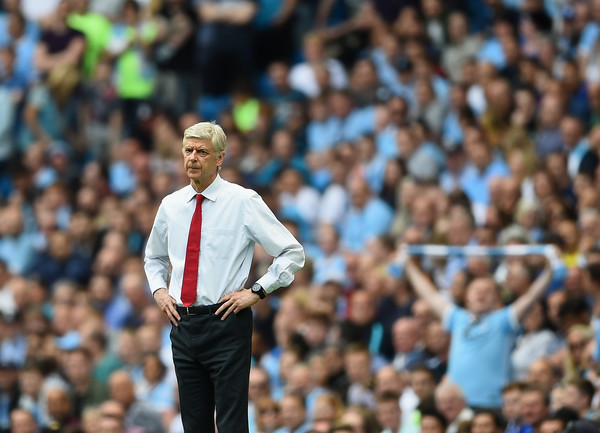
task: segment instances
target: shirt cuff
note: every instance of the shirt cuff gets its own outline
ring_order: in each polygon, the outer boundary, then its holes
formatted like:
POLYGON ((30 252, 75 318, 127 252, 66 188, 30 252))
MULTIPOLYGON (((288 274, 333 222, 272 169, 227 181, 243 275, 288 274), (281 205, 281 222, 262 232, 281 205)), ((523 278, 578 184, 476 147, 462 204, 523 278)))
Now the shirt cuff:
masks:
POLYGON ((153 294, 158 290, 162 288, 168 289, 166 282, 164 280, 156 279, 155 280, 149 281, 149 286, 152 294, 153 294))
POLYGON ((276 289, 280 287, 279 283, 278 285, 278 280, 272 276, 268 274, 266 274, 259 279, 258 279, 256 283, 258 283, 265 291, 265 292, 269 294, 276 290, 276 289))

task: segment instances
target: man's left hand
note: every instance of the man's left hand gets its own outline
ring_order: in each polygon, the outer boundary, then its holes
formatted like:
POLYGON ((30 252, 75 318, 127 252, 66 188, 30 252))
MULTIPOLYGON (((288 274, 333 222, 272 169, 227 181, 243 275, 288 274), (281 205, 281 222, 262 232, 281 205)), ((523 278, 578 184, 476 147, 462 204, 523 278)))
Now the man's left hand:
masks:
POLYGON ((259 295, 254 293, 248 289, 245 289, 229 294, 220 299, 218 303, 224 302, 215 313, 216 316, 224 312, 223 316, 221 318, 222 322, 232 312, 236 314, 242 310, 251 306, 258 302, 260 298, 259 295))

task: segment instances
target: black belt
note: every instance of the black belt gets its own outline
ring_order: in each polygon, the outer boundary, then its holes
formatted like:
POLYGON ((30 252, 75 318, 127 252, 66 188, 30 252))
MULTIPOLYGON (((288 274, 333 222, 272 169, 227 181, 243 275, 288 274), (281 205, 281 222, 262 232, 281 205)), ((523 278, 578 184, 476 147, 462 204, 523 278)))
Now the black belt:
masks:
POLYGON ((179 306, 176 307, 177 311, 180 315, 185 315, 189 316, 198 315, 203 315, 214 314, 223 303, 217 303, 217 304, 202 306, 191 306, 187 307, 179 306))

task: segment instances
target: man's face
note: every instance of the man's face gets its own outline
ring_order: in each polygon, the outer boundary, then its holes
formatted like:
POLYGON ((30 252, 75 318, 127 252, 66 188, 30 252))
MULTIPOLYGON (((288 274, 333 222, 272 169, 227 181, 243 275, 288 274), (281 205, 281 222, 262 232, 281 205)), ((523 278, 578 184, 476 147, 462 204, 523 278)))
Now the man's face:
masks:
POLYGON ((432 416, 423 416, 421 420, 421 433, 444 433, 445 429, 441 423, 436 417, 432 416))
POLYGON ((90 368, 90 364, 89 360, 85 356, 85 355, 79 352, 75 352, 68 355, 66 361, 65 368, 67 376, 73 383, 77 383, 84 382, 89 378, 90 368))
POLYGON ((65 420, 69 414, 70 410, 70 403, 68 395, 63 390, 55 389, 48 392, 48 399, 47 403, 48 407, 48 413, 54 418, 61 421, 65 420))
POLYGON ((475 314, 481 314, 489 311, 493 309, 497 302, 497 296, 496 289, 492 280, 487 278, 481 278, 473 281, 467 288, 466 303, 468 310, 475 314))
POLYGON ((297 398, 291 396, 287 396, 282 399, 281 404, 281 416, 284 426, 291 427, 292 430, 298 427, 303 424, 305 417, 305 409, 297 398))
POLYGON ((583 393, 582 394, 574 384, 568 384, 565 389, 565 398, 566 406, 571 408, 576 411, 580 413, 584 412, 589 408, 589 404, 588 400, 583 393))
POLYGON ((401 416, 401 411, 398 402, 394 401, 386 401, 388 400, 377 403, 376 414, 377 419, 381 426, 385 428, 396 429, 400 422, 401 416))
POLYGON ((535 426, 539 422, 548 414, 548 408, 545 403, 542 395, 536 391, 527 391, 523 393, 521 400, 522 414, 522 419, 523 423, 535 426))
POLYGON ((505 392, 502 397, 503 397, 502 411, 504 416, 507 420, 515 420, 519 419, 521 410, 520 405, 521 391, 517 389, 513 389, 505 392))
POLYGON ((454 421, 459 414, 465 406, 464 400, 461 399, 455 392, 449 391, 439 392, 436 395, 436 407, 444 416, 449 423, 454 421))
POLYGON ((548 363, 542 360, 538 360, 533 363, 530 367, 528 374, 527 382, 531 384, 545 389, 549 389, 554 383, 552 368, 548 363))
POLYGON ((434 379, 431 374, 424 371, 418 370, 414 370, 410 375, 410 384, 414 391, 417 396, 421 399, 423 399, 430 395, 432 395, 435 389, 435 383, 434 379))
POLYGON ((217 153, 208 139, 188 138, 183 148, 184 166, 186 173, 190 180, 201 186, 206 187, 212 182, 216 176, 218 169, 222 164, 224 159, 225 153, 224 151, 217 153))
POLYGON ((491 414, 487 413, 480 413, 475 416, 472 422, 471 433, 496 433, 496 426, 493 418, 491 414))

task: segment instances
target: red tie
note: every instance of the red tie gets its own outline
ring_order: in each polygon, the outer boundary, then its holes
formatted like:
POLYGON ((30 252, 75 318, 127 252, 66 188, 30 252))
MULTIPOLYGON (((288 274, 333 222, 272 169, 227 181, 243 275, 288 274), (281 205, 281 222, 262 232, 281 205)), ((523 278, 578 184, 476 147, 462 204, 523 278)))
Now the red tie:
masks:
POLYGON ((197 293, 197 284, 201 235, 202 219, 202 203, 205 197, 200 194, 196 194, 196 208, 191 222, 188 239, 182 286, 181 300, 186 307, 191 305, 196 301, 197 293))

